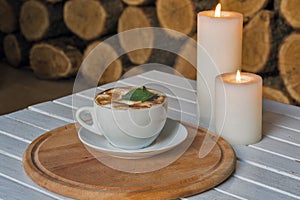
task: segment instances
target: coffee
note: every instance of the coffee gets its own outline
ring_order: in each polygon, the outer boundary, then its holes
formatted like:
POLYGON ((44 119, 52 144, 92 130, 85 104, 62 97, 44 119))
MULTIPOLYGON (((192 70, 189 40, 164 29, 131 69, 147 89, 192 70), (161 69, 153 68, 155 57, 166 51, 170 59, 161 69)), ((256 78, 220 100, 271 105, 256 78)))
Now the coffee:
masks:
POLYGON ((165 102, 166 96, 163 94, 153 89, 151 89, 147 88, 147 92, 153 94, 150 98, 144 101, 134 100, 125 100, 124 97, 127 94, 131 91, 137 88, 135 87, 116 87, 118 88, 114 88, 103 91, 96 95, 95 100, 97 104, 105 107, 119 109, 135 109, 150 108, 157 105, 160 105, 165 102))

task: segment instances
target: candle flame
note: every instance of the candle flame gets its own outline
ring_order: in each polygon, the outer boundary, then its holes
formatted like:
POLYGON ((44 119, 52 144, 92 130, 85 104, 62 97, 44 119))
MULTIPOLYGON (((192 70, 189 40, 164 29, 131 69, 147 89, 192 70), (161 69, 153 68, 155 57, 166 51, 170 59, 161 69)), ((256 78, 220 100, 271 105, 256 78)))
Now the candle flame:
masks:
POLYGON ((240 70, 237 70, 236 77, 236 82, 240 83, 241 81, 241 77, 240 70))
POLYGON ((215 10, 215 17, 221 17, 221 5, 222 4, 218 3, 215 10))

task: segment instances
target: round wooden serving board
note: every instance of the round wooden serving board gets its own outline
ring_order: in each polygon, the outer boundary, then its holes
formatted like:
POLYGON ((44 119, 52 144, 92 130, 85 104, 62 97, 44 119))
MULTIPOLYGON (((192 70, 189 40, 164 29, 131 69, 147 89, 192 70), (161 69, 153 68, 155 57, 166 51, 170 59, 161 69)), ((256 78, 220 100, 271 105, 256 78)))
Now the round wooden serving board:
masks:
MULTIPOLYGON (((189 133, 188 140, 194 131, 192 143, 188 149, 173 163, 161 169, 155 171, 144 173, 131 173, 115 170, 103 164, 92 155, 89 152, 77 137, 77 133, 76 124, 70 124, 45 133, 41 136, 32 142, 24 153, 23 160, 23 165, 26 172, 30 178, 43 187, 51 191, 70 197, 78 199, 174 199, 180 197, 184 197, 199 193, 212 188, 227 179, 233 172, 235 168, 236 159, 234 151, 226 141, 211 134, 206 138, 215 144, 209 153, 203 158, 199 158, 199 150, 206 134, 204 129, 192 125, 184 124, 189 133)), ((137 164, 144 164, 148 161, 130 160, 118 159, 121 165, 125 162, 137 162, 137 164)), ((149 158, 149 162, 155 163, 155 159, 149 158)), ((117 159, 104 155, 112 159, 117 159)))

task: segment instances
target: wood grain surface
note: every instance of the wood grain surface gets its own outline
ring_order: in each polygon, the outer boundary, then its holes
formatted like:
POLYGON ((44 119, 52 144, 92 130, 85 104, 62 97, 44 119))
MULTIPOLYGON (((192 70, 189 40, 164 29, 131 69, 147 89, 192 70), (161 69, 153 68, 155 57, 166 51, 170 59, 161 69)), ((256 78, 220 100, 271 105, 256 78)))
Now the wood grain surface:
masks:
MULTIPOLYGON (((236 159, 234 151, 226 141, 211 134, 206 138, 206 142, 211 142, 216 144, 208 154, 203 158, 199 158, 199 150, 203 142, 206 133, 204 129, 186 124, 185 125, 189 133, 187 140, 193 139, 192 143, 188 149, 173 163, 161 169, 152 172, 144 173, 131 173, 115 170, 105 165, 90 154, 78 138, 75 124, 69 124, 43 134, 29 145, 23 156, 23 165, 26 172, 30 178, 43 187, 59 194, 78 199, 95 199, 97 198, 106 199, 173 199, 179 197, 184 197, 203 192, 219 184, 228 178, 235 169, 236 159)), ((128 160, 111 157, 103 153, 103 159, 118 159, 121 165, 131 161, 138 165, 154 164, 169 154, 166 153, 160 156, 141 160, 128 160)))

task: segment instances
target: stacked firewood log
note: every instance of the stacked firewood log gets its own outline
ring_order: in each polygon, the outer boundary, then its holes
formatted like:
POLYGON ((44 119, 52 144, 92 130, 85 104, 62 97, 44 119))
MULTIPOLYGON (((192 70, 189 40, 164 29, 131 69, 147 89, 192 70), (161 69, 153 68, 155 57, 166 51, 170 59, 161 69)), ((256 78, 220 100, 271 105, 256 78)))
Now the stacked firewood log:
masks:
MULTIPOLYGON (((203 10, 213 9, 219 0, 12 0, 0 0, 0 45, 4 48, 0 48, 0 55, 5 57, 8 63, 14 67, 30 66, 37 77, 47 79, 54 79, 70 77, 76 74, 83 60, 94 47, 107 38, 121 32, 136 28, 147 27, 161 27, 178 31, 189 36, 196 41, 197 13, 203 10)), ((259 74, 264 78, 264 97, 287 103, 300 104, 300 85, 298 79, 300 75, 300 14, 299 10, 300 6, 298 0, 220 0, 223 10, 242 12, 244 16, 242 70, 259 74)), ((190 40, 182 40, 181 36, 171 31, 164 31, 168 40, 182 45, 177 47, 181 55, 186 55, 195 62, 190 63, 181 57, 169 52, 148 48, 132 51, 111 63, 100 80, 93 76, 94 67, 103 67, 105 65, 93 66, 83 71, 89 79, 97 81, 101 84, 117 80, 133 66, 156 62, 171 66, 180 73, 187 78, 196 79, 196 70, 193 66, 196 62, 196 49, 189 44, 190 40)), ((122 49, 126 52, 130 49, 130 44, 125 41, 129 38, 119 37, 118 48, 108 43, 102 46, 114 56, 122 49)), ((141 39, 153 44, 157 42, 154 34, 140 35, 141 39)))

